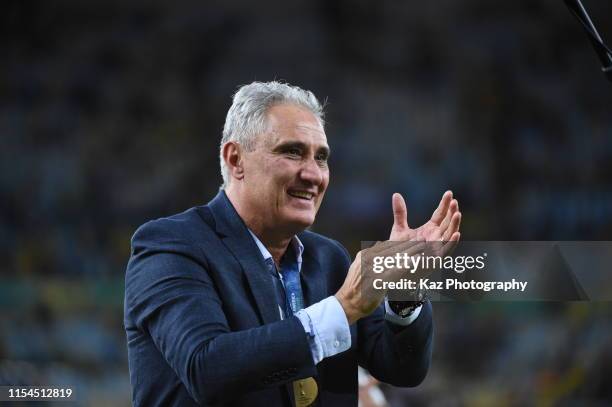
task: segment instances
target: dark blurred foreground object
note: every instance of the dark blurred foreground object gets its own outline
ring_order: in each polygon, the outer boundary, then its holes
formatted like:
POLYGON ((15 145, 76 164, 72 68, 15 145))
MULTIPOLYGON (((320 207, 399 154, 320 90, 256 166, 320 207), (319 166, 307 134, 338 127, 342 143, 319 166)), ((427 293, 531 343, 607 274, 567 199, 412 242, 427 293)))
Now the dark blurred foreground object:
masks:
POLYGON ((608 79, 608 80, 612 82, 612 52, 603 41, 597 30, 593 24, 586 10, 580 0, 564 0, 565 4, 580 22, 587 33, 592 44, 602 64, 602 70, 608 79))

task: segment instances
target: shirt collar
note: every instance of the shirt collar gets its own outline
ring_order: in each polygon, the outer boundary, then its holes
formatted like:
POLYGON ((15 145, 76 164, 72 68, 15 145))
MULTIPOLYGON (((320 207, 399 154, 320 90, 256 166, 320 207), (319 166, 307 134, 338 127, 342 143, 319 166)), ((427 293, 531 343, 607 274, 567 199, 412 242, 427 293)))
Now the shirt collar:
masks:
MULTIPOLYGON (((304 249, 303 243, 300 240, 295 234, 291 240, 290 245, 295 252, 297 262, 298 266, 298 270, 301 271, 302 260, 302 256, 304 249)), ((252 231, 248 229, 249 232, 253 238, 265 261, 273 256, 264 245, 252 231)))

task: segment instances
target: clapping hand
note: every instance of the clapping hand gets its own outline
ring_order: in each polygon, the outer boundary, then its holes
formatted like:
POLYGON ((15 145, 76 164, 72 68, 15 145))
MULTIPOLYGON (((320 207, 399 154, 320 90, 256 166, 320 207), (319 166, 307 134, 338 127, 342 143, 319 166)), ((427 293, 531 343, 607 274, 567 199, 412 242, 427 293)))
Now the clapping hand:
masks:
POLYGON ((394 221, 389 240, 394 241, 401 241, 446 242, 455 242, 459 241, 460 237, 459 227, 461 222, 461 214, 457 200, 453 198, 453 193, 447 190, 443 195, 439 205, 433 213, 429 221, 414 230, 408 225, 406 204, 401 194, 397 193, 393 194, 392 202, 394 221))

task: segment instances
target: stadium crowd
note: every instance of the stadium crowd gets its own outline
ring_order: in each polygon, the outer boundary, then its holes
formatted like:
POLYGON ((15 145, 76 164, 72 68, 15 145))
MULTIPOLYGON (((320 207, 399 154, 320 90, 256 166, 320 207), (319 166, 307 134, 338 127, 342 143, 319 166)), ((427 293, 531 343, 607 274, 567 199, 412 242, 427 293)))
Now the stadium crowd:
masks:
MULTIPOLYGON (((327 134, 331 149, 331 185, 313 230, 336 238, 355 253, 363 240, 385 239, 391 224, 390 195, 397 190, 407 197, 410 221, 421 224, 442 191, 451 188, 460 199, 463 213, 462 237, 469 240, 612 240, 612 88, 598 71, 598 62, 579 26, 561 3, 550 0, 504 2, 443 0, 429 3, 348 1, 248 2, 93 2, 9 2, 1 21, 0 108, 0 297, 0 385, 76 385, 84 406, 129 405, 130 392, 122 317, 123 281, 131 234, 143 222, 207 202, 219 188, 218 145, 225 114, 236 86, 256 80, 281 79, 308 89, 327 102, 327 134)), ((492 304, 434 303, 436 330, 433 365, 426 381, 418 388, 406 390, 380 385, 391 405, 492 405, 557 404, 606 405, 612 401, 612 392, 605 382, 612 372, 612 309, 606 303, 492 304)), ((595 0, 587 4, 604 37, 612 38, 612 3, 595 0)))

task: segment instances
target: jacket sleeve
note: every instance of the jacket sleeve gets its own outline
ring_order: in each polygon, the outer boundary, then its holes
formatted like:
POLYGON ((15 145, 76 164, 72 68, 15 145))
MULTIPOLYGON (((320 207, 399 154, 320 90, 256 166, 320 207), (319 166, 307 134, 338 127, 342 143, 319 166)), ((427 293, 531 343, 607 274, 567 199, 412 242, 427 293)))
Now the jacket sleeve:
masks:
POLYGON ((150 336, 156 347, 183 383, 192 397, 199 403, 216 404, 251 391, 277 386, 296 379, 311 376, 315 371, 312 356, 304 329, 298 318, 294 317, 243 331, 230 331, 223 309, 223 303, 208 272, 206 260, 195 252, 194 246, 172 233, 172 228, 154 221, 146 224, 137 231, 132 240, 132 254, 126 271, 126 319, 150 336))
MULTIPOLYGON (((358 362, 379 380, 392 385, 402 387, 413 387, 419 385, 425 378, 431 362, 433 337, 433 323, 431 302, 427 301, 423 306, 417 319, 407 326, 401 326, 385 320, 384 302, 370 315, 357 321, 358 354, 358 362)), ((343 246, 336 242, 344 252, 347 271, 351 263, 351 259, 348 252, 343 246)))
POLYGON ((369 371, 373 376, 382 381, 396 386, 411 387, 419 385, 425 378, 430 364, 432 353, 433 331, 432 308, 431 304, 428 300, 423 306, 417 319, 407 326, 401 326, 385 320, 383 306, 379 306, 374 313, 358 321, 359 355, 359 363, 369 371))

